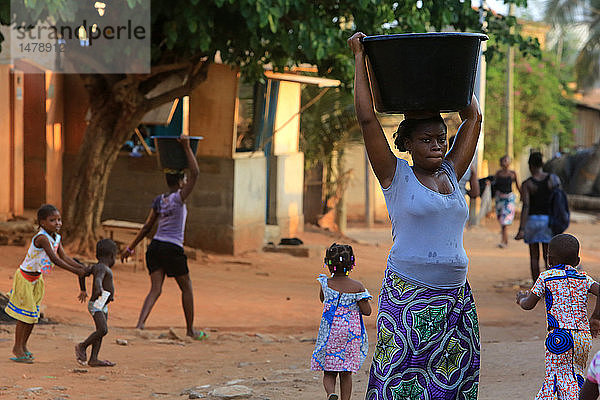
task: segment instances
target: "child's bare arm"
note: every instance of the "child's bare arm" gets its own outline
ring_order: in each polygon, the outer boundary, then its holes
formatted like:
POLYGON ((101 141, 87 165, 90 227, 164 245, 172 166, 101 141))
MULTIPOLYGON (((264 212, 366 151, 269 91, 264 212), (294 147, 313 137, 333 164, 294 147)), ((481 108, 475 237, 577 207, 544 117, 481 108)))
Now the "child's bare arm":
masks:
POLYGON ((40 235, 34 240, 34 244, 36 247, 44 249, 44 250, 50 259, 54 264, 75 274, 79 276, 85 276, 85 270, 80 265, 74 266, 71 265, 66 262, 55 253, 47 237, 40 235))
POLYGON ((63 248, 62 243, 59 243, 59 246, 57 250, 58 256, 67 263, 72 266, 76 268, 84 268, 83 264, 75 260, 67 255, 63 248))
POLYGON ((359 301, 358 301, 357 305, 358 304, 361 314, 367 316, 371 315, 372 310, 369 302, 368 299, 364 299, 359 301))
POLYGON ((146 220, 144 224, 133 240, 130 244, 121 254, 120 258, 122 262, 132 255, 134 250, 137 245, 152 229, 154 225, 158 218, 157 212, 152 208, 151 208, 146 220))
POLYGON ((586 379, 583 386, 581 388, 579 395, 579 400, 596 400, 598 397, 599 393, 598 384, 594 383, 587 379, 586 379))
POLYGON ((79 279, 80 292, 78 296, 79 301, 82 303, 87 299, 87 292, 86 287, 85 276, 79 276, 78 281, 79 279))
POLYGON ((324 294, 322 288, 321 286, 319 296, 321 302, 323 303, 324 301, 324 294))
POLYGON ((530 310, 534 308, 540 299, 541 298, 534 294, 530 291, 519 291, 516 296, 516 300, 517 304, 519 304, 522 309, 526 310, 530 310))
POLYGON ((590 288, 588 292, 589 292, 595 295, 595 296, 599 296, 600 294, 600 285, 596 282, 594 282, 590 288))

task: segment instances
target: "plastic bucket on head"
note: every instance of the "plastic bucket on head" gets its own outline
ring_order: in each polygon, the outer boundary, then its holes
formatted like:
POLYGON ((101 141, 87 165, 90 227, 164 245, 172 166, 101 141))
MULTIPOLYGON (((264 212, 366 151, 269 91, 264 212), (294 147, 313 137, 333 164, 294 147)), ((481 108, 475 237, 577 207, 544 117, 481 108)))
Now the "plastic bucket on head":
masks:
POLYGON ((479 57, 481 42, 488 39, 487 35, 475 33, 441 33, 418 33, 370 36, 364 37, 362 41, 367 57, 367 65, 376 111, 384 113, 398 113, 427 110, 443 112, 459 111, 468 106, 471 101, 479 57))
MULTIPOLYGON (((160 165, 163 169, 182 170, 188 167, 187 157, 181 143, 177 142, 178 136, 151 136, 155 141, 155 146, 158 152, 160 165)), ((204 138, 201 136, 189 136, 190 144, 193 154, 196 154, 199 141, 204 138)))

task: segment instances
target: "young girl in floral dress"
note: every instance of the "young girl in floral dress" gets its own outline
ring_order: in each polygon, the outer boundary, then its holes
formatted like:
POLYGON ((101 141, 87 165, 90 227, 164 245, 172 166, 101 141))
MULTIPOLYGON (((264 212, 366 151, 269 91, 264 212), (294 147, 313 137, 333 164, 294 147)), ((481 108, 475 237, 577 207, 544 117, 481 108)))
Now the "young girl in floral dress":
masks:
POLYGON ((368 300, 372 298, 362 283, 351 279, 347 276, 355 264, 354 254, 351 246, 333 243, 328 249, 324 261, 332 276, 329 278, 322 273, 317 280, 321 285, 320 298, 324 305, 318 336, 311 360, 311 370, 324 371, 323 384, 329 400, 337 400, 338 396, 334 393, 337 375, 340 375, 340 394, 342 400, 350 400, 352 388, 352 373, 359 370, 367 355, 368 349, 368 339, 361 315, 371 315, 371 308, 368 300))

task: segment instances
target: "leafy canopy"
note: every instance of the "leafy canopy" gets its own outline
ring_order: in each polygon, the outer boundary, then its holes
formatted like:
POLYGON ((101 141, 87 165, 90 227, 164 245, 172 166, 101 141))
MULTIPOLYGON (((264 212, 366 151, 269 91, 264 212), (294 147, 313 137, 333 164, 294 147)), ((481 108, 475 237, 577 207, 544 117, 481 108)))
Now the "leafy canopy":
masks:
MULTIPOLYGON (((317 65, 320 74, 337 78, 347 83, 351 81, 353 70, 353 60, 345 40, 357 29, 370 35, 409 32, 422 32, 436 30, 481 31, 478 13, 467 0, 429 0, 413 1, 361 0, 350 1, 330 0, 126 0, 129 7, 146 7, 151 3, 152 60, 153 66, 187 61, 204 57, 212 58, 218 52, 223 62, 241 67, 244 75, 255 79, 261 77, 265 65, 270 65, 275 69, 282 69, 303 63, 317 65)), ((68 21, 77 7, 89 7, 91 3, 74 0, 23 0, 33 16, 40 19, 50 17, 68 21)), ((498 42, 517 44, 522 50, 536 53, 536 43, 511 34, 507 27, 516 22, 508 18, 500 17, 489 12, 487 17, 490 35, 498 36, 498 42)), ((3 24, 9 23, 9 0, 0 0, 0 17, 3 24)), ((511 0, 519 5, 526 5, 526 0, 511 0)), ((108 9, 116 1, 105 0, 108 9)))
MULTIPOLYGON (((567 84, 573 80, 572 68, 556 63, 554 54, 544 53, 542 59, 517 56, 515 62, 515 89, 514 93, 515 109, 514 142, 515 154, 519 154, 526 146, 539 147, 552 143, 556 135, 561 147, 570 145, 574 123, 574 102, 569 99, 571 92, 567 84)), ((506 64, 505 60, 493 59, 487 65, 487 80, 485 122, 485 158, 489 160, 497 160, 505 154, 506 120, 506 64)))

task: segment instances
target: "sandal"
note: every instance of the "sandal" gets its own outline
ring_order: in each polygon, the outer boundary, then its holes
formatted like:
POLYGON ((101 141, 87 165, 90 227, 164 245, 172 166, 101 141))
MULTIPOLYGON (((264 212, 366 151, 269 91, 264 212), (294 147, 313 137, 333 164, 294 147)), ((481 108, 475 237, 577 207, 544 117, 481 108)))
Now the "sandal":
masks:
POLYGON ((10 360, 14 362, 20 363, 33 364, 33 360, 29 357, 26 355, 18 357, 11 357, 10 360))
POLYGON ((90 367, 112 367, 116 365, 117 364, 106 360, 97 360, 97 361, 90 363, 89 361, 87 365, 90 367))
POLYGON ((191 338, 194 340, 201 341, 207 338, 208 336, 205 332, 201 331, 197 331, 193 337, 191 338))
POLYGON ((338 395, 334 393, 333 393, 328 396, 327 400, 338 400, 338 395))
POLYGON ((35 358, 33 354, 34 353, 28 352, 30 351, 25 351, 25 354, 29 359, 34 360, 35 358))

